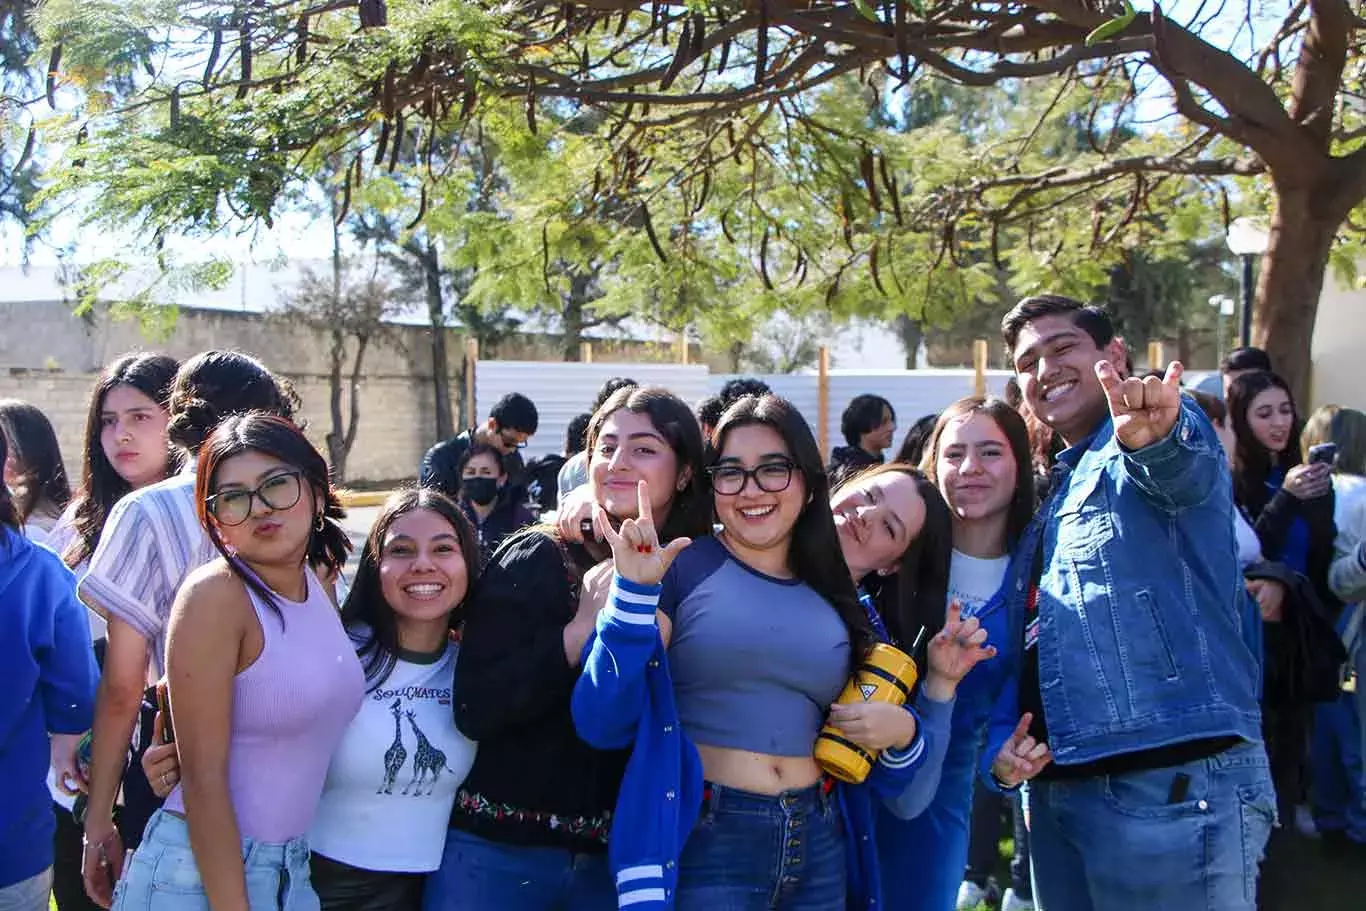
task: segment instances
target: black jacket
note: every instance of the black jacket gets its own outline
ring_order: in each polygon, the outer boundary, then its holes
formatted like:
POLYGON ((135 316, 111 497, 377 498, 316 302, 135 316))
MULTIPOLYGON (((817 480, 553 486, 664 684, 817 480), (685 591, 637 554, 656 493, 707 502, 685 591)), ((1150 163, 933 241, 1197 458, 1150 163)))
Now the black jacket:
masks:
MULTIPOLYGON (((461 463, 472 442, 476 429, 472 427, 450 439, 436 444, 427 451, 419 468, 418 478, 420 486, 436 488, 453 499, 459 499, 461 463)), ((511 495, 523 490, 523 479, 524 463, 520 450, 503 456, 503 466, 508 478, 507 488, 511 495)), ((517 502, 521 502, 525 492, 515 497, 517 502)))
POLYGON ((493 509, 481 523, 472 504, 464 496, 457 502, 475 530, 485 566, 502 543, 513 533, 534 523, 535 518, 527 508, 505 496, 502 490, 493 509))
POLYGON ((1335 629, 1337 607, 1324 604, 1318 595, 1317 590, 1304 576, 1282 563, 1260 562, 1245 567, 1244 576, 1247 580, 1264 579, 1280 582, 1287 590, 1280 623, 1263 623, 1263 702, 1273 706, 1288 706, 1317 701, 1332 701, 1339 695, 1340 671, 1348 655, 1335 629))
POLYGON ((578 852, 605 852, 606 828, 597 836, 584 831, 605 825, 615 805, 629 751, 598 751, 577 736, 571 713, 571 696, 581 668, 570 665, 564 651, 563 630, 576 614, 581 575, 594 562, 581 547, 560 544, 545 531, 532 530, 509 539, 486 568, 467 607, 454 688, 454 715, 459 730, 479 744, 475 761, 462 786, 451 816, 451 826, 502 844, 556 847, 578 852))
POLYGON ((867 468, 882 464, 882 459, 871 455, 858 446, 839 446, 832 451, 827 473, 832 488, 853 475, 867 468))

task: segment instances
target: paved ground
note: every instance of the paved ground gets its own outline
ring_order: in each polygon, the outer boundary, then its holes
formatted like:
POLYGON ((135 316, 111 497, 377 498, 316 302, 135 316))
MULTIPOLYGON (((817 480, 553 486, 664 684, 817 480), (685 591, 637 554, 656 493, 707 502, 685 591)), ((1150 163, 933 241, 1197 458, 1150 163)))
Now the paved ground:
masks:
POLYGON ((347 517, 344 524, 353 544, 353 550, 347 570, 347 576, 352 577, 359 559, 360 553, 373 522, 377 518, 381 507, 353 507, 347 511, 347 517))

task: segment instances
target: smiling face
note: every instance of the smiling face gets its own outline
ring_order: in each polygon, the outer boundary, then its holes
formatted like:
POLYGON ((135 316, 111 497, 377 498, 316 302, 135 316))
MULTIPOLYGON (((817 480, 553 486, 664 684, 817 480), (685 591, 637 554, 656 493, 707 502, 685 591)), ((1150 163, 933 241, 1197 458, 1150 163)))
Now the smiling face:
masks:
POLYGON ((728 541, 742 557, 745 551, 769 551, 789 548, 794 527, 807 500, 807 488, 801 472, 795 467, 789 446, 777 430, 763 424, 747 424, 727 430, 720 457, 712 468, 715 509, 719 522, 724 526, 728 541), (751 476, 744 477, 737 492, 732 493, 736 469, 759 473, 761 480, 751 476))
POLYGON ((635 518, 639 510, 638 485, 642 479, 647 482, 656 529, 663 528, 675 493, 687 480, 680 473, 677 456, 667 440, 660 434, 647 414, 631 412, 623 408, 612 413, 604 421, 595 441, 589 464, 589 475, 595 500, 613 517, 618 519, 635 518))
POLYGON ((379 557, 379 573, 381 592, 385 601, 395 613, 400 627, 407 621, 416 622, 446 621, 467 593, 469 576, 456 529, 437 512, 417 507, 396 517, 384 534, 379 557))
POLYGON ((104 455, 120 477, 135 489, 162 479, 166 470, 168 445, 167 438, 168 414, 155 401, 131 385, 121 384, 112 388, 105 397, 100 410, 100 442, 104 455))
POLYGON ((926 506, 914 479, 902 471, 887 471, 868 475, 844 486, 832 496, 831 505, 842 553, 856 581, 875 571, 893 572, 910 543, 918 536, 925 522, 926 506))
POLYGON ((1016 489, 1018 470, 1007 436, 994 419, 984 414, 970 413, 945 424, 940 436, 935 460, 938 485, 956 520, 967 522, 1001 518, 1008 514, 1016 489))
POLYGON ((315 495, 296 468, 266 453, 250 450, 221 461, 215 474, 210 514, 225 545, 248 562, 275 565, 303 562, 318 511, 315 495))
POLYGON ((1030 410, 1071 444, 1079 442, 1095 430, 1107 412, 1105 394, 1095 374, 1095 365, 1102 360, 1109 361, 1122 376, 1124 369, 1123 352, 1114 340, 1100 349, 1086 331, 1078 327, 1068 315, 1051 314, 1028 321, 1020 330, 1012 356, 1022 394, 1030 410))
POLYGON ((1285 390, 1274 386, 1263 390, 1252 399, 1247 410, 1248 424, 1257 442, 1271 454, 1278 455, 1285 451, 1290 442, 1295 418, 1293 403, 1285 390))

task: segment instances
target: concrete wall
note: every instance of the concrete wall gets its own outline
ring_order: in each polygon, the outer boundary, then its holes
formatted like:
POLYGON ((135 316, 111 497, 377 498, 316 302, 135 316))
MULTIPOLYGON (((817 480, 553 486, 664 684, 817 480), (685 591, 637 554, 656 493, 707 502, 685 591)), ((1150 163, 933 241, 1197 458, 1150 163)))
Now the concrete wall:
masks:
POLYGON ((1330 276, 1321 295, 1312 343, 1312 399, 1315 407, 1333 403, 1366 411, 1366 291, 1341 288, 1330 276))
MULTIPOLYGON (((233 348, 250 353, 292 381, 301 398, 310 436, 325 454, 324 438, 329 428, 328 340, 325 334, 269 314, 202 309, 181 309, 165 333, 148 338, 135 320, 112 319, 107 312, 78 319, 63 302, 0 302, 0 397, 22 398, 42 408, 55 425, 69 469, 78 473, 88 395, 102 365, 129 351, 156 350, 183 359, 210 348, 233 348)), ((348 462, 347 481, 379 482, 414 477, 422 454, 435 442, 433 378, 430 331, 418 326, 393 326, 390 337, 369 347, 360 389, 360 430, 348 462)), ((616 340, 594 340, 594 360, 666 362, 678 356, 670 345, 616 340)), ((499 359, 559 361, 560 340, 554 336, 521 335, 499 346, 499 359)), ((448 329, 448 353, 455 423, 463 425, 464 336, 448 329)))

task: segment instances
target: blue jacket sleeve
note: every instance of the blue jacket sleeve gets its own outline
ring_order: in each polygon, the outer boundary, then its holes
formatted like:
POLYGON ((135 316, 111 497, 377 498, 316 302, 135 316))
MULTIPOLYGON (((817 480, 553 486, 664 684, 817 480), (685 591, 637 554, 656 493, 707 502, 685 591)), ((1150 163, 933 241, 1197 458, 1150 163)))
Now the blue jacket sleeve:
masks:
POLYGON ((1174 511, 1202 504, 1214 490, 1227 488, 1231 483, 1225 455, 1211 424, 1192 402, 1183 396, 1179 417, 1167 437, 1138 450, 1128 451, 1121 448, 1122 460, 1126 476, 1147 499, 1162 509, 1174 511))
POLYGON ((641 585, 614 575, 607 605, 599 612, 594 633, 585 648, 583 671, 574 689, 571 706, 577 732, 584 741, 598 749, 616 749, 631 746, 648 699, 648 668, 657 663, 663 648, 656 619, 662 585, 641 585))
POLYGON ((930 806, 938 790, 951 731, 951 723, 955 701, 937 702, 921 695, 916 702, 918 729, 916 738, 905 751, 884 750, 869 775, 868 782, 891 813, 901 819, 913 819, 930 806))
POLYGON ((1007 678, 1006 683, 996 701, 988 725, 984 747, 980 755, 978 772, 980 781, 995 793, 1013 793, 1018 787, 1008 788, 996 779, 992 771, 996 757, 1012 735, 1020 719, 1018 676, 1012 675, 1007 678))
POLYGON ((92 725, 98 674, 90 632, 86 606, 75 596, 74 579, 57 579, 49 588, 53 595, 52 624, 49 641, 37 653, 40 670, 40 689, 48 732, 55 734, 78 734, 89 730, 92 725))

